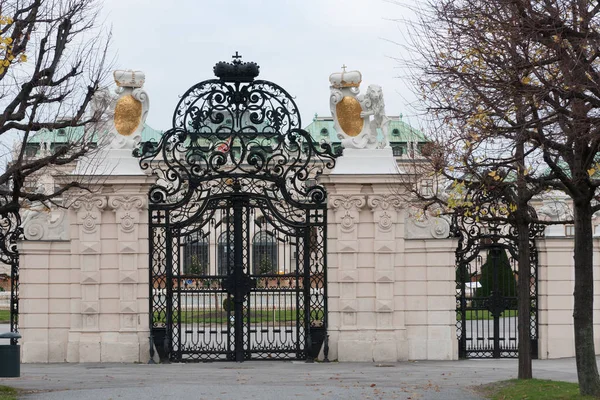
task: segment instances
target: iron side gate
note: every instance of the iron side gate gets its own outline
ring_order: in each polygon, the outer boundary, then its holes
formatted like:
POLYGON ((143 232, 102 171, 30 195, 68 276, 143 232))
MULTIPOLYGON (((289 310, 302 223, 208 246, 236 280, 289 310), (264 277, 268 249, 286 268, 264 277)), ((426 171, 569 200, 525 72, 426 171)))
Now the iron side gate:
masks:
MULTIPOLYGON (((488 230, 492 233, 487 233, 480 227, 470 223, 469 229, 459 230, 459 245, 456 251, 457 266, 456 271, 456 299, 457 335, 459 347, 459 358, 518 358, 517 287, 518 269, 517 256, 517 249, 509 226, 502 232, 499 226, 488 230)), ((530 241, 530 295, 529 300, 531 305, 530 324, 530 334, 532 358, 536 359, 538 350, 537 265, 537 251, 533 237, 530 241)))
POLYGON ((140 164, 154 173, 159 179, 150 191, 150 283, 151 337, 162 359, 178 361, 271 359, 309 359, 314 345, 321 345, 326 335, 327 320, 326 285, 326 192, 314 179, 326 169, 334 166, 336 156, 328 145, 316 146, 309 134, 301 129, 299 112, 289 94, 272 82, 254 80, 259 68, 255 63, 243 63, 237 58, 231 63, 218 63, 214 70, 219 79, 204 81, 192 87, 181 99, 174 114, 173 129, 165 132, 159 144, 139 149, 140 164))

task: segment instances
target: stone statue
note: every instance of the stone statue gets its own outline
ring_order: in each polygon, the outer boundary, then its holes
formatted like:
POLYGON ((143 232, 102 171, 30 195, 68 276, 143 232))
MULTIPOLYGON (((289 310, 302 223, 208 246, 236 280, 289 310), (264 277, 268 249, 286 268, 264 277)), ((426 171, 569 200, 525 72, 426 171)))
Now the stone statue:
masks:
POLYGON ((74 174, 79 175, 134 175, 143 174, 137 159, 132 155, 133 149, 141 142, 141 135, 149 109, 149 96, 143 88, 145 81, 145 75, 142 71, 122 70, 116 70, 113 74, 117 87, 116 92, 118 96, 115 101, 109 94, 100 92, 96 100, 94 112, 101 112, 104 107, 103 118, 106 122, 108 132, 103 136, 96 151, 90 152, 78 161, 74 174))
POLYGON ((141 140, 141 134, 149 109, 149 98, 147 93, 143 88, 145 81, 145 75, 142 71, 122 70, 116 70, 113 74, 117 87, 116 92, 119 96, 115 104, 113 117, 114 125, 113 133, 114 137, 110 146, 113 148, 118 148, 133 149, 141 140))
POLYGON ((330 84, 330 107, 338 137, 341 141, 343 147, 353 149, 366 149, 389 148, 388 125, 389 121, 385 114, 385 106, 381 87, 377 85, 369 85, 365 96, 359 96, 359 87, 363 77, 359 71, 347 71, 344 65, 342 72, 331 74, 329 78, 330 84), (378 127, 383 132, 383 143, 377 143, 378 127))
POLYGON ((376 141, 377 135, 377 128, 381 129, 383 136, 383 141, 380 145, 385 148, 390 147, 388 131, 389 120, 385 113, 385 107, 382 90, 381 86, 373 84, 369 85, 365 96, 359 96, 359 101, 365 111, 360 113, 360 117, 369 120, 370 116, 374 118, 369 122, 370 134, 374 136, 374 140, 376 141))

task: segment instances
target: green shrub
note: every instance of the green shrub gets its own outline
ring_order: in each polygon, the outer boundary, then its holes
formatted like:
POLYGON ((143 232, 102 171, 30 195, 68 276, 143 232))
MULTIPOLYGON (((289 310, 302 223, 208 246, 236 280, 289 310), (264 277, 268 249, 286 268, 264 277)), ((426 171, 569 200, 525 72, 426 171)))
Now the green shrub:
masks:
POLYGON ((226 312, 230 312, 234 311, 234 302, 233 298, 229 297, 226 297, 223 301, 222 306, 224 311, 225 310, 226 312))
POLYGON ((494 270, 493 263, 496 262, 498 270, 497 275, 498 283, 497 287, 499 294, 505 297, 516 297, 517 293, 517 286, 515 276, 505 249, 492 249, 488 251, 486 261, 482 267, 479 282, 481 286, 476 290, 476 297, 489 297, 494 289, 494 270))

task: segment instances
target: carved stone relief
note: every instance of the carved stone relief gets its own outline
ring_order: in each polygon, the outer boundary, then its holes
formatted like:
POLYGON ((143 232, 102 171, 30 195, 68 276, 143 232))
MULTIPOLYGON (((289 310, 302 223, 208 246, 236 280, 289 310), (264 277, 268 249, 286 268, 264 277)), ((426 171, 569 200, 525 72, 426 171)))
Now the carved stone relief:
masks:
POLYGON ((436 239, 448 238, 450 234, 450 222, 443 216, 438 216, 430 214, 414 208, 409 208, 405 224, 405 237, 408 239, 423 239, 438 238, 436 239))
POLYGON ((139 219, 140 212, 144 206, 146 201, 143 196, 118 196, 109 198, 109 205, 115 212, 117 221, 120 225, 121 232, 130 233, 134 231, 139 219))
POLYGON ((69 222, 65 210, 61 209, 51 210, 39 210, 33 208, 23 211, 23 219, 24 221, 22 225, 25 238, 28 240, 69 240, 69 222))
POLYGON ((72 205, 73 209, 78 210, 78 223, 81 224, 84 233, 95 233, 97 230, 97 226, 101 221, 101 211, 107 206, 107 198, 104 196, 99 196, 83 196, 74 201, 72 205))
POLYGON ((391 195, 370 195, 367 202, 374 215, 374 220, 378 225, 378 230, 381 232, 390 232, 397 219, 397 210, 402 209, 404 204, 399 196, 391 195))
POLYGON ((336 216, 340 223, 342 231, 347 233, 353 231, 359 221, 359 211, 366 205, 366 198, 362 195, 332 195, 330 198, 330 205, 336 213, 336 216))

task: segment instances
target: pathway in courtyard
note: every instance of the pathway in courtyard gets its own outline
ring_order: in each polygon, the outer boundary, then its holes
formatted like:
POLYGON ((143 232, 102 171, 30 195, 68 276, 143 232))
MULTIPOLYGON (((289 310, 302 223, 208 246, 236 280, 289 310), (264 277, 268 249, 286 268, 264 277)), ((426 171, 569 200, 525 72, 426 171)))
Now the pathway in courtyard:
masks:
MULTIPOLYGON (((240 363, 217 362, 213 363, 159 365, 124 364, 28 364, 22 366, 22 377, 17 379, 0 379, 0 385, 8 385, 32 391, 21 399, 65 400, 150 399, 268 399, 342 399, 346 400, 363 399, 457 399, 474 400, 480 398, 470 390, 472 386, 516 377, 517 365, 516 360, 481 360, 408 362, 385 364, 363 363, 317 363, 260 361, 240 363)), ((576 381, 575 363, 573 359, 534 361, 534 374, 536 378, 576 381)))

